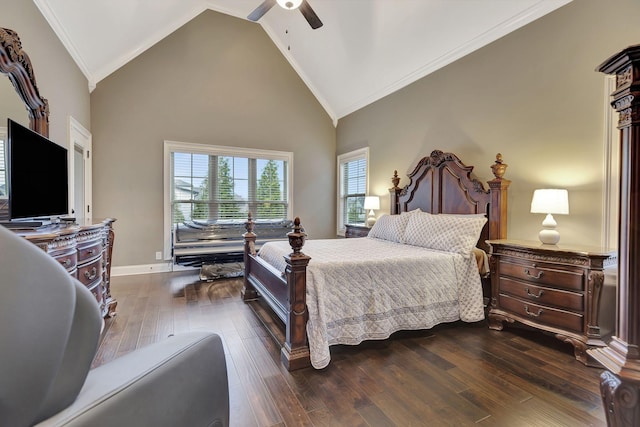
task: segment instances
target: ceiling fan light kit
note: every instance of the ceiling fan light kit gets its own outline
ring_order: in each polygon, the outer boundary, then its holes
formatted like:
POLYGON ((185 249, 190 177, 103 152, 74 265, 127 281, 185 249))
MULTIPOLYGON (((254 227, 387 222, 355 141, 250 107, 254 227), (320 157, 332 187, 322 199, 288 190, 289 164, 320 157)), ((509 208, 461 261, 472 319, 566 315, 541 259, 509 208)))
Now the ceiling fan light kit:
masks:
POLYGON ((276 0, 277 2, 282 8, 290 10, 298 8, 302 2, 302 0, 276 0))
POLYGON ((264 0, 257 8, 248 15, 247 19, 256 22, 276 4, 280 5, 283 8, 288 10, 299 9, 302 14, 313 30, 322 27, 323 24, 315 12, 310 5, 307 0, 264 0))

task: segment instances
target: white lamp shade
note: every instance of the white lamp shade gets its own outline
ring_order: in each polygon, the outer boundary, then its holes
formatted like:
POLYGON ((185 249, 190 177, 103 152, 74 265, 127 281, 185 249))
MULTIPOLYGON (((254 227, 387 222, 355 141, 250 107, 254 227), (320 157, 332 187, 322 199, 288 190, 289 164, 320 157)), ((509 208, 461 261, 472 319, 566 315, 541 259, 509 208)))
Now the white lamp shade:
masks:
POLYGON ((378 196, 366 196, 364 202, 364 209, 369 210, 373 209, 374 210, 380 209, 380 200, 378 196))
POLYGON ((291 10, 298 8, 302 2, 302 0, 276 0, 279 5, 283 8, 291 10))
POLYGON ((531 213, 558 214, 569 214, 568 191, 565 189, 536 189, 534 192, 531 204, 531 213))

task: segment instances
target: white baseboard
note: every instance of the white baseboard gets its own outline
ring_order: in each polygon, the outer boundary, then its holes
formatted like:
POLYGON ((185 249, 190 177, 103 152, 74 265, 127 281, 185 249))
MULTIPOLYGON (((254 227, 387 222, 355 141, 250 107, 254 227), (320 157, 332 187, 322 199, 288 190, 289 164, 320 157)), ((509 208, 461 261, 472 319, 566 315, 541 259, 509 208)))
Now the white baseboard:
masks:
POLYGON ((113 266, 111 270, 111 277, 120 276, 144 274, 170 272, 177 271, 196 270, 196 267, 187 267, 179 265, 175 265, 170 261, 167 262, 142 265, 118 266, 113 266))

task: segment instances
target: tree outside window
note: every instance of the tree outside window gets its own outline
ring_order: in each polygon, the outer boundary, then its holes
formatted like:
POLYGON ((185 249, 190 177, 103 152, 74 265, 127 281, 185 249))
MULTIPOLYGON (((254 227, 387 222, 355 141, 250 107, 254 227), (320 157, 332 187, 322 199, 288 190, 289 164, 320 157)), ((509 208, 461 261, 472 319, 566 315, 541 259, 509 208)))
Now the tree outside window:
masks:
POLYGON ((204 155, 172 152, 172 180, 173 184, 172 223, 177 224, 192 220, 211 222, 222 220, 245 220, 249 211, 253 212, 256 219, 287 220, 288 208, 286 182, 287 162, 283 160, 264 159, 233 156, 204 155))

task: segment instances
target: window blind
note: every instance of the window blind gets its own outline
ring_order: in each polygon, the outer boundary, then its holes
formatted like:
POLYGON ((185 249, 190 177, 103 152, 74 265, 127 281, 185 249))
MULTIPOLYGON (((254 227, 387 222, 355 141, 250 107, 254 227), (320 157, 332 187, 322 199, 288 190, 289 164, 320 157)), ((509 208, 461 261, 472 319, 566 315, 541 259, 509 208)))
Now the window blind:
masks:
POLYGON ((284 160, 228 155, 213 155, 184 152, 173 152, 171 156, 172 181, 172 224, 188 221, 219 222, 223 221, 230 222, 246 220, 248 212, 252 212, 257 220, 287 220, 288 206, 288 190, 287 175, 288 162, 284 160))
POLYGON ((343 163, 343 191, 344 197, 343 220, 344 224, 361 223, 365 222, 364 199, 366 192, 367 177, 366 174, 366 159, 357 159, 343 163))
POLYGON ((4 135, 0 135, 0 198, 5 198, 8 196, 7 189, 7 179, 6 158, 6 151, 5 146, 4 135))
POLYGON ((366 213, 364 209, 364 200, 368 190, 368 148, 366 147, 345 154, 339 155, 337 161, 338 178, 337 223, 337 232, 340 236, 344 234, 345 224, 361 224, 365 222, 366 218, 366 213))

